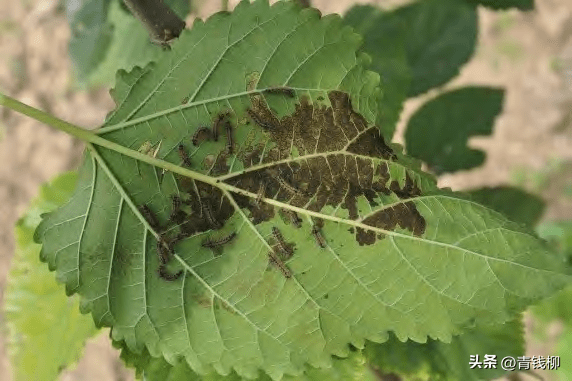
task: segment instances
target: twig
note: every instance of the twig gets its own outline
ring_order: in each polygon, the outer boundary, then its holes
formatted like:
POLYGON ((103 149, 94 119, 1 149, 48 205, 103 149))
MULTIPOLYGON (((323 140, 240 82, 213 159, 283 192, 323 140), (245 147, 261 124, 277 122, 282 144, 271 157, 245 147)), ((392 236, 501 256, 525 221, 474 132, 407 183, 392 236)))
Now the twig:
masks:
POLYGON ((144 26, 148 31, 152 41, 161 45, 167 46, 171 40, 177 38, 185 27, 185 22, 181 19, 161 0, 124 0, 124 2, 131 12, 144 26))

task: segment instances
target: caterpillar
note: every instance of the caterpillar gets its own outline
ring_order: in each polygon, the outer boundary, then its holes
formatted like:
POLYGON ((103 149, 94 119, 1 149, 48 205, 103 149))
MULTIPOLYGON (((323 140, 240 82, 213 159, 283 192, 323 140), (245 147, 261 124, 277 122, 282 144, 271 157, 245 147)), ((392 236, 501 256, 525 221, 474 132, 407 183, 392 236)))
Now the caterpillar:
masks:
POLYGON ((290 222, 297 228, 300 228, 302 220, 300 219, 295 211, 290 210, 286 209, 282 209, 283 212, 290 218, 290 222))
POLYGON ((234 143, 233 142, 232 127, 231 122, 227 120, 225 124, 225 128, 226 132, 227 140, 226 150, 228 154, 232 154, 233 152, 233 147, 234 143))
POLYGON ((261 180, 255 201, 256 205, 260 208, 260 204, 262 199, 265 195, 266 186, 266 182, 263 180, 261 180))
POLYGON ((203 242, 202 242, 201 246, 207 248, 215 248, 223 245, 229 242, 236 237, 237 233, 233 232, 228 235, 224 237, 215 240, 209 239, 208 239, 203 242))
POLYGON ((184 166, 189 167, 191 166, 191 161, 185 148, 182 144, 179 144, 178 148, 178 152, 180 159, 181 159, 184 166))
POLYGON ((165 264, 161 264, 158 269, 158 273, 161 278, 167 281, 174 281, 181 277, 182 273, 183 275, 183 270, 181 270, 174 274, 171 274, 168 272, 165 264))
POLYGON ((187 103, 188 103, 189 99, 189 96, 185 96, 181 101, 182 106, 183 105, 187 103))
POLYGON ((273 227, 272 229, 272 233, 274 237, 274 238, 277 242, 279 248, 282 253, 287 255, 290 256, 293 254, 293 251, 290 245, 289 245, 285 242, 282 234, 278 228, 277 227, 273 227))
POLYGON ((315 224, 312 228, 311 234, 314 236, 316 242, 321 248, 325 248, 327 245, 325 240, 320 231, 320 228, 316 225, 315 224))
POLYGON ((198 146, 202 141, 210 139, 212 135, 211 130, 207 127, 203 126, 203 127, 198 128, 193 135, 191 139, 192 143, 194 146, 198 146))
POLYGON ((180 196, 176 195, 173 195, 172 198, 172 210, 170 216, 170 220, 174 220, 179 212, 180 212, 181 204, 181 200, 180 196))
POLYGON ((160 225, 156 216, 146 204, 144 204, 140 207, 140 211, 149 224, 153 230, 158 230, 160 229, 160 225))
POLYGON ((215 219, 213 215, 212 208, 209 202, 205 202, 204 207, 203 207, 207 221, 212 228, 217 229, 221 229, 222 225, 219 221, 215 219))
POLYGON ((256 113, 253 110, 249 108, 246 110, 252 120, 262 128, 265 130, 269 130, 273 129, 273 125, 270 123, 264 120, 256 113))
POLYGON ((291 98, 295 97, 295 92, 292 88, 286 87, 271 87, 266 89, 263 91, 267 93, 285 95, 291 98))
POLYGON ((292 274, 290 270, 283 262, 275 253, 271 251, 271 252, 268 253, 269 261, 272 264, 276 265, 280 270, 284 276, 284 277, 288 279, 292 277, 292 274))
POLYGON ((212 131, 212 136, 214 141, 218 141, 218 139, 219 129, 220 125, 225 118, 231 114, 228 112, 222 112, 217 115, 213 124, 212 131))
POLYGON ((170 253, 171 249, 168 245, 163 239, 162 236, 161 238, 157 240, 157 251, 159 259, 160 260, 162 264, 167 264, 170 258, 170 253))
POLYGON ((285 188, 288 192, 294 195, 302 197, 306 196, 306 193, 297 188, 293 186, 280 176, 277 176, 276 179, 279 183, 281 187, 285 188))

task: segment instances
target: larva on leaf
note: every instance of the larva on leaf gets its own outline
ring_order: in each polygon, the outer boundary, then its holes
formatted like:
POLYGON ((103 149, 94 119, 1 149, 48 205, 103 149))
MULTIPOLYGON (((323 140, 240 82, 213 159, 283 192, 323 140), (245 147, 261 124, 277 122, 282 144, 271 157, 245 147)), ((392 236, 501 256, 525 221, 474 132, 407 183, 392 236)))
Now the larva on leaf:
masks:
POLYGON ((316 225, 315 224, 312 228, 311 234, 314 236, 316 242, 321 248, 325 248, 327 245, 325 240, 321 233, 320 228, 316 225))
POLYGON ((183 273, 183 269, 174 274, 169 273, 165 264, 161 264, 158 269, 158 273, 161 278, 167 281, 174 281, 181 277, 183 273))
POLYGON ((229 242, 236 237, 237 233, 233 232, 228 235, 224 237, 217 239, 208 239, 204 241, 201 245, 206 248, 214 248, 219 247, 229 242))
POLYGON ((291 98, 295 97, 295 92, 292 88, 286 87, 272 87, 265 89, 264 92, 274 94, 285 95, 291 98))
POLYGON ((147 204, 143 204, 140 208, 140 211, 152 229, 156 231, 160 229, 160 225, 156 216, 151 210, 147 204))
POLYGON ((292 274, 290 270, 283 262, 275 253, 271 251, 272 252, 268 252, 269 262, 279 268, 282 273, 284 277, 288 279, 292 277, 292 274))
POLYGON ((191 161, 189 156, 185 148, 182 144, 179 144, 178 149, 178 153, 180 158, 182 162, 185 167, 190 167, 191 165, 191 161))
POLYGON ((203 126, 203 127, 198 128, 193 135, 191 139, 193 146, 197 146, 204 141, 207 140, 211 139, 212 135, 211 130, 207 127, 203 126))
POLYGON ((292 247, 284 241, 283 235, 277 227, 273 227, 272 229, 272 233, 276 241, 279 248, 282 253, 290 257, 293 253, 292 247))

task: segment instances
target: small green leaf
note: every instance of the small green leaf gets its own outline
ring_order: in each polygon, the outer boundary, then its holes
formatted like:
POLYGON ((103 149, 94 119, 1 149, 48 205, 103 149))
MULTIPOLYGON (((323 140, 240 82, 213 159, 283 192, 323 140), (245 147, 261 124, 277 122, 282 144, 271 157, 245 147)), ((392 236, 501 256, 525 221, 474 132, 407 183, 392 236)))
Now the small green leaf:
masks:
POLYGON ((484 162, 485 156, 482 151, 467 148, 467 143, 470 136, 491 134, 495 120, 502 110, 504 91, 499 89, 482 87, 465 87, 442 94, 426 103, 410 118, 405 135, 406 145, 408 154, 426 162, 432 170, 438 174, 445 172, 453 172, 477 167, 484 162))
POLYGON ((464 333, 453 338, 451 343, 445 343, 431 339, 426 343, 422 344, 409 341, 402 342, 391 336, 390 340, 382 344, 368 343, 364 352, 367 359, 370 364, 386 373, 392 372, 404 376, 416 376, 411 379, 446 380, 454 381, 459 380, 490 380, 501 376, 506 373, 497 362, 496 369, 485 369, 485 367, 470 369, 469 362, 471 355, 479 355, 479 361, 483 360, 485 354, 495 354, 498 362, 505 356, 517 357, 524 355, 524 332, 521 318, 500 325, 471 328, 464 333))
POLYGON ((476 8, 460 0, 423 0, 397 9, 383 16, 383 20, 393 35, 404 32, 405 46, 408 60, 412 73, 412 82, 407 96, 413 97, 421 94, 434 87, 443 85, 458 74, 461 66, 469 60, 475 50, 478 28, 476 8))
POLYGON ((543 214, 545 207, 544 201, 539 197, 523 190, 519 188, 507 186, 500 186, 498 187, 487 187, 471 190, 467 192, 473 200, 481 204, 489 207, 504 214, 510 220, 516 222, 532 227, 536 226, 543 214))
POLYGON ((465 0, 471 4, 480 5, 496 10, 514 8, 524 11, 529 11, 535 8, 535 0, 465 0))
POLYGON ((291 2, 241 2, 232 13, 218 13, 205 22, 197 21, 158 62, 120 75, 113 96, 118 106, 88 146, 75 195, 66 206, 48 215, 35 234, 43 244, 42 257, 70 292, 82 294, 82 309, 91 312, 98 326, 112 326, 113 340, 126 342, 129 349, 140 354, 145 347, 154 358, 162 356, 171 364, 183 357, 195 373, 236 374, 254 379, 261 369, 273 379, 302 374, 307 364, 317 368, 331 367, 331 355, 347 357, 350 344, 361 349, 366 340, 382 342, 391 331, 399 338, 448 340, 469 323, 503 323, 527 305, 564 287, 569 281, 561 262, 535 237, 497 212, 437 188, 434 177, 422 172, 419 163, 402 155, 398 146, 385 143, 379 121, 379 75, 366 70, 367 55, 356 54, 361 38, 337 16, 322 16, 313 9, 298 10, 291 2), (218 127, 218 139, 191 139, 204 126, 218 127), (169 282, 166 272, 182 276, 169 282), (219 239, 227 243, 211 248, 219 239))
MULTIPOLYGON (((380 74, 384 91, 380 103, 381 125, 390 126, 394 129, 406 99, 411 79, 411 71, 408 65, 405 46, 406 27, 398 17, 394 17, 392 13, 383 12, 372 6, 357 5, 349 9, 344 17, 344 21, 351 26, 364 37, 364 43, 363 50, 372 57, 372 63, 370 69, 380 74)), ((389 138, 393 135, 387 135, 389 138)))
POLYGON ((59 176, 50 183, 41 187, 39 195, 16 225, 16 249, 8 276, 4 308, 8 331, 8 344, 15 381, 53 381, 63 368, 78 360, 86 340, 97 332, 91 318, 79 314, 79 297, 68 298, 53 276, 39 259, 41 246, 32 242, 33 233, 41 220, 40 215, 53 210, 68 200, 75 186, 77 175, 75 171, 59 176))

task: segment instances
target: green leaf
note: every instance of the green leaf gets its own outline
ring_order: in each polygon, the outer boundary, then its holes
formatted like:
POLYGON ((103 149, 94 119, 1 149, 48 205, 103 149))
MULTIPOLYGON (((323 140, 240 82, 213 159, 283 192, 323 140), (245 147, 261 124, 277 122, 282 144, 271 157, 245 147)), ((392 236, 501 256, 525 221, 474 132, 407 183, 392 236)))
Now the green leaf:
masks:
POLYGON ((496 10, 514 8, 524 11, 534 10, 535 4, 534 0, 465 0, 471 4, 480 5, 496 10))
MULTIPOLYGON (((113 344, 116 348, 121 349, 121 358, 127 366, 135 369, 137 378, 147 381, 185 381, 189 380, 198 381, 240 381, 244 380, 235 373, 223 376, 214 373, 202 376, 192 371, 184 360, 178 360, 173 365, 161 358, 154 358, 145 350, 140 354, 134 353, 122 342, 114 342, 113 344)), ((377 379, 369 367, 361 351, 352 351, 347 358, 334 358, 330 369, 318 369, 308 366, 303 374, 296 376, 284 376, 283 381, 376 381, 377 379)), ((254 381, 271 381, 270 377, 261 373, 254 381)))
POLYGON ((364 352, 367 359, 370 364, 386 373, 392 372, 404 376, 410 376, 414 379, 441 380, 489 380, 500 377, 507 372, 500 367, 500 360, 506 356, 516 357, 524 355, 524 332, 522 320, 518 318, 500 325, 471 328, 461 335, 454 337, 451 343, 445 343, 434 340, 430 340, 424 344, 408 341, 402 342, 391 336, 390 340, 382 344, 368 343, 364 352), (488 369, 480 368, 470 369, 469 362, 471 355, 479 355, 479 361, 483 360, 485 354, 495 354, 498 362, 496 369, 488 369))
MULTIPOLYGON (((556 319, 560 319, 568 326, 572 326, 572 303, 569 302, 572 300, 572 287, 567 287, 554 295, 531 308, 531 310, 534 316, 546 322, 556 319)), ((545 239, 551 244, 567 263, 572 263, 572 221, 556 221, 541 224, 537 229, 538 233, 541 238, 545 239)))
POLYGON ((445 93, 426 103, 410 118, 405 135, 406 147, 409 154, 427 163, 432 170, 438 174, 445 172, 452 172, 473 168, 482 164, 485 159, 485 155, 481 150, 468 149, 467 144, 469 137, 479 135, 490 135, 496 118, 502 110, 504 91, 499 89, 482 87, 466 87, 445 93))
MULTIPOLYGON (((87 19, 94 25, 80 33, 76 33, 70 41, 70 54, 75 65, 79 82, 91 86, 112 86, 115 78, 115 74, 119 69, 131 70, 136 66, 143 66, 158 59, 163 52, 160 47, 151 43, 148 33, 140 22, 130 14, 120 2, 107 0, 103 2, 94 0, 85 3, 71 23, 72 30, 77 29, 82 21, 76 20, 79 16, 87 19)), ((190 2, 186 0, 168 0, 166 2, 178 16, 184 18, 190 10, 190 2)))
POLYGON ((110 0, 83 0, 77 9, 69 9, 79 4, 75 2, 68 2, 68 16, 71 32, 71 36, 69 44, 69 53, 79 80, 84 81, 88 76, 100 63, 103 59, 112 39, 113 30, 113 26, 107 22, 107 14, 110 0))
POLYGON ((558 380, 564 381, 568 381, 572 380, 572 330, 568 324, 565 328, 563 333, 558 341, 557 347, 557 351, 556 355, 560 357, 560 366, 557 373, 558 377, 558 380))
POLYGON ((8 276, 4 309, 7 323, 9 350, 15 381, 22 380, 49 381, 54 380, 62 369, 78 360, 86 340, 97 332, 91 318, 79 314, 79 297, 68 298, 45 266, 39 260, 40 246, 32 241, 34 231, 40 222, 42 213, 52 211, 70 198, 77 179, 77 173, 71 172, 60 176, 42 187, 39 195, 16 225, 16 249, 8 276))
POLYGON ((545 207, 544 201, 539 197, 523 190, 519 188, 508 186, 500 186, 498 187, 487 187, 471 190, 467 192, 473 200, 481 204, 489 207, 504 214, 510 220, 516 222, 532 227, 536 226, 543 214, 545 207))
POLYGON ((458 0, 423 0, 397 9, 383 16, 383 20, 393 35, 404 33, 405 45, 407 57, 412 74, 412 82, 407 96, 413 97, 421 94, 434 87, 443 85, 458 74, 461 66, 469 60, 475 49, 478 29, 477 14, 475 7, 458 0))
POLYGON ((400 154, 399 147, 387 145, 374 121, 378 120, 379 75, 365 70, 367 57, 355 53, 361 39, 336 16, 322 17, 313 9, 298 11, 292 3, 241 2, 233 13, 220 13, 194 24, 158 63, 121 75, 113 94, 118 106, 88 146, 76 193, 68 205, 49 215, 35 233, 43 245, 42 256, 71 293, 81 293, 83 311, 91 311, 97 325, 112 326, 112 339, 125 341, 130 349, 140 354, 145 346, 153 357, 162 356, 171 363, 182 357, 199 374, 236 372, 242 377, 257 377, 260 369, 274 379, 302 373, 307 363, 316 368, 330 367, 331 355, 348 356, 348 342, 360 349, 366 340, 381 342, 391 330, 397 337, 425 341, 429 337, 447 341, 469 323, 503 323, 528 304, 558 290, 569 282, 561 262, 537 239, 492 210, 436 188, 434 178, 421 172, 419 164, 400 154), (210 125, 228 112, 230 130, 222 127, 218 141, 207 140, 194 147, 190 138, 201 126, 210 125), (166 272, 184 275, 171 282, 158 276, 162 261, 168 262, 166 272), (175 254, 156 253, 157 241, 171 242, 175 254), (209 241, 231 236, 228 243, 212 249, 203 246, 209 241), (173 203, 170 196, 180 196, 183 206, 173 203), (154 212, 157 222, 143 209, 144 204, 154 212), (179 157, 180 145, 190 158, 179 157), (294 225, 291 211, 302 221, 294 225), (276 93, 275 85, 289 87, 276 93))
POLYGON ((406 99, 411 79, 411 71, 408 65, 405 46, 406 27, 399 18, 395 17, 390 13, 380 12, 376 7, 357 5, 349 9, 344 18, 345 23, 351 26, 364 37, 364 43, 363 50, 372 57, 372 63, 370 69, 380 74, 383 88, 383 95, 379 105, 381 117, 381 125, 390 126, 394 129, 406 99))

